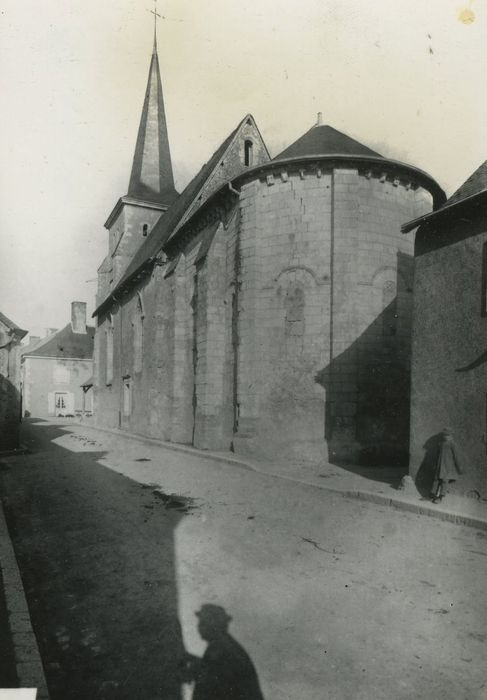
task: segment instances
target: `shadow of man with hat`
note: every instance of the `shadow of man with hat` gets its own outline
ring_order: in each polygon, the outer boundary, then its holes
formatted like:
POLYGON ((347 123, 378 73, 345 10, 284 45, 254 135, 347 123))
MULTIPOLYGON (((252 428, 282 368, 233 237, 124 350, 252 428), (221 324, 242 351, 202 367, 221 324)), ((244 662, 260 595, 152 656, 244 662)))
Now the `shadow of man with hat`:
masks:
POLYGON ((244 649, 228 632, 228 626, 232 618, 228 615, 223 607, 211 604, 204 604, 196 614, 198 618, 198 629, 200 636, 209 644, 202 658, 187 654, 184 663, 184 682, 194 682, 193 700, 264 700, 260 687, 256 670, 248 654, 244 649))

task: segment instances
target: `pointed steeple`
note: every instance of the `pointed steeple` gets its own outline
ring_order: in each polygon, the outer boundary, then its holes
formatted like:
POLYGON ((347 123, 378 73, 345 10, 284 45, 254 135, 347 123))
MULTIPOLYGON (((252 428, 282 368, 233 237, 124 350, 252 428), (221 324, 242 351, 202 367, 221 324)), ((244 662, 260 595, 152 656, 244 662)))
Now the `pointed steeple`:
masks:
POLYGON ((154 43, 146 91, 136 145, 128 191, 128 195, 137 199, 169 205, 173 202, 178 195, 175 189, 173 175, 167 129, 157 49, 156 30, 154 26, 154 43))

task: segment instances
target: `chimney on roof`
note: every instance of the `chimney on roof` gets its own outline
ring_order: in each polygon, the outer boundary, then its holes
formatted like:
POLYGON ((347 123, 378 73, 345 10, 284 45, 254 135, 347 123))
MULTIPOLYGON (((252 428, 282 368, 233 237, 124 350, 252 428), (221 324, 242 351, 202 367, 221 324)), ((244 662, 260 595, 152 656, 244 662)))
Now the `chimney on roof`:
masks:
POLYGON ((29 345, 31 345, 35 344, 40 340, 40 336, 29 335, 29 345))
POLYGON ((72 330, 74 333, 85 334, 86 332, 86 311, 87 303, 78 301, 73 301, 71 305, 71 320, 72 330))
POLYGON ((317 120, 315 126, 323 126, 323 117, 322 112, 318 112, 317 115, 317 120))

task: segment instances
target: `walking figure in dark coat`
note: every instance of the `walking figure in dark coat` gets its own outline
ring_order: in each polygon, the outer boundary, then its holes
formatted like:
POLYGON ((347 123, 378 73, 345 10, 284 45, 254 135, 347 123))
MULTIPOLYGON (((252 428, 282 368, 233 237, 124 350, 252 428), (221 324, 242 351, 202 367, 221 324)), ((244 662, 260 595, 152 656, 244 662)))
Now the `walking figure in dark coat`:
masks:
POLYGON ((228 632, 228 625, 231 619, 222 606, 206 604, 196 613, 198 620, 198 630, 201 636, 208 644, 206 651, 201 659, 187 653, 185 664, 184 681, 195 681, 193 700, 264 700, 260 687, 256 670, 248 654, 243 648, 228 632))
POLYGON ((446 489, 446 484, 451 483, 456 481, 459 475, 463 473, 463 468, 460 463, 457 449, 453 441, 452 433, 450 429, 443 429, 441 436, 441 441, 439 446, 438 457, 434 478, 432 491, 433 495, 433 503, 438 503, 444 498, 446 489))

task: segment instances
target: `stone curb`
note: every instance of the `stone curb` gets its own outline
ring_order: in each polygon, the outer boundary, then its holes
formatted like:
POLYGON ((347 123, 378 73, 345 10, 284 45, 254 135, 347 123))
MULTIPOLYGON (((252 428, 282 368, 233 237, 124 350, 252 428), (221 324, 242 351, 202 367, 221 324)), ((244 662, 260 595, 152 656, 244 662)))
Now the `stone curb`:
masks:
POLYGON ((424 515, 444 521, 481 530, 487 531, 487 519, 462 514, 447 510, 405 500, 361 489, 341 489, 311 482, 291 476, 270 471, 259 469, 258 464, 253 464, 240 459, 187 446, 181 445, 118 430, 97 427, 81 423, 77 423, 82 427, 119 436, 123 436, 142 443, 150 444, 168 449, 172 451, 189 454, 209 460, 232 465, 249 471, 300 484, 338 494, 344 497, 352 498, 390 507, 407 512, 424 515))
POLYGON ((37 688, 37 700, 49 700, 49 695, 43 667, 35 635, 32 626, 24 590, 13 547, 9 534, 2 505, 0 500, 0 563, 3 579, 9 626, 13 644, 17 675, 20 688, 37 688))

